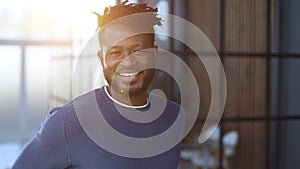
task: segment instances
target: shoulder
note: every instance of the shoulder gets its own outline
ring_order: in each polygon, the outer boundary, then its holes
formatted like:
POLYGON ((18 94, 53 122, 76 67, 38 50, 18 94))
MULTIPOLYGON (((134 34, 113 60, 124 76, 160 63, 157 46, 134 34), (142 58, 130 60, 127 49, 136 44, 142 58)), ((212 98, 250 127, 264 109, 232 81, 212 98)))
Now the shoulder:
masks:
MULTIPOLYGON (((65 130, 65 132, 69 132, 75 130, 80 130, 81 128, 78 118, 78 116, 86 114, 86 112, 90 110, 93 104, 96 105, 93 107, 97 106, 97 104, 95 96, 99 89, 94 89, 96 90, 91 91, 80 96, 75 98, 67 103, 60 106, 54 107, 47 116, 45 121, 43 123, 42 127, 44 128, 45 125, 58 126, 59 126, 65 130)), ((55 127, 50 127, 53 128, 57 128, 55 127)))
POLYGON ((64 115, 75 113, 75 108, 79 106, 81 107, 82 106, 86 107, 89 106, 92 100, 96 101, 96 95, 100 93, 102 89, 100 88, 101 89, 97 89, 90 91, 75 98, 70 101, 69 102, 59 106, 55 107, 51 109, 49 114, 55 114, 60 113, 64 115))
POLYGON ((97 95, 101 95, 103 88, 99 88, 101 89, 95 89, 77 97, 65 104, 54 108, 50 111, 50 114, 46 117, 49 118, 56 118, 54 119, 60 118, 62 123, 63 123, 64 127, 72 126, 70 127, 75 128, 76 128, 80 127, 78 118, 84 116, 88 115, 88 112, 95 111, 98 107, 98 102, 96 97, 97 95))

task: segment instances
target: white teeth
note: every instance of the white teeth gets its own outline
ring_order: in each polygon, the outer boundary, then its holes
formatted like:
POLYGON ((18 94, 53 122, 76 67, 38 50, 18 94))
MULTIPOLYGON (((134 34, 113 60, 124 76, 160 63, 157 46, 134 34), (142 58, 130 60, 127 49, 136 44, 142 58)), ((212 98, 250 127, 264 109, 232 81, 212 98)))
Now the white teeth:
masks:
POLYGON ((129 77, 134 76, 138 74, 138 72, 135 72, 131 73, 120 73, 118 74, 125 77, 129 77))

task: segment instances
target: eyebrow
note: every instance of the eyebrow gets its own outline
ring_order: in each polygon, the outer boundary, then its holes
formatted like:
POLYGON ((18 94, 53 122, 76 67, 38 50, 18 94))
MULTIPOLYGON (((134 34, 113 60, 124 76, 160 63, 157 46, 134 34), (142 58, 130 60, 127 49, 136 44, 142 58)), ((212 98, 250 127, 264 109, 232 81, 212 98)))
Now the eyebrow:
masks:
MULTIPOLYGON (((109 49, 109 51, 113 50, 114 49, 120 49, 123 47, 119 45, 113 45, 115 46, 111 46, 109 49)), ((142 46, 141 44, 137 43, 132 45, 128 48, 132 49, 142 46)))
POLYGON ((122 47, 117 45, 115 46, 109 46, 108 48, 109 50, 107 51, 110 51, 114 49, 118 49, 122 47))

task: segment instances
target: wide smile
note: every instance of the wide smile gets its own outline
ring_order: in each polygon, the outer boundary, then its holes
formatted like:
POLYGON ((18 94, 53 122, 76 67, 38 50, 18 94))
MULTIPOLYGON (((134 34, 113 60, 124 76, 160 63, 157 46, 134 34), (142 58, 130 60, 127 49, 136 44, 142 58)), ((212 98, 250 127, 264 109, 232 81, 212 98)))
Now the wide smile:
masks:
POLYGON ((121 73, 116 73, 119 75, 123 77, 133 77, 137 75, 138 74, 140 73, 138 72, 125 72, 127 73, 123 72, 119 72, 121 73))

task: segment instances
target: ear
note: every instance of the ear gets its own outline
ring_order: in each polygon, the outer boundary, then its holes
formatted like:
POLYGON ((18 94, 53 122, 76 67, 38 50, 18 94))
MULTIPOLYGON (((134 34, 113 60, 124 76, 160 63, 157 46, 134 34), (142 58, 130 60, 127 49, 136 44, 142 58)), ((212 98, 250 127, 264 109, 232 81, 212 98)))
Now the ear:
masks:
POLYGON ((103 53, 102 50, 98 50, 97 54, 99 59, 100 59, 100 60, 102 64, 103 66, 104 64, 103 60, 104 61, 103 57, 103 53))
POLYGON ((157 55, 158 51, 157 53, 158 49, 158 46, 156 45, 154 45, 154 58, 156 61, 157 55))

